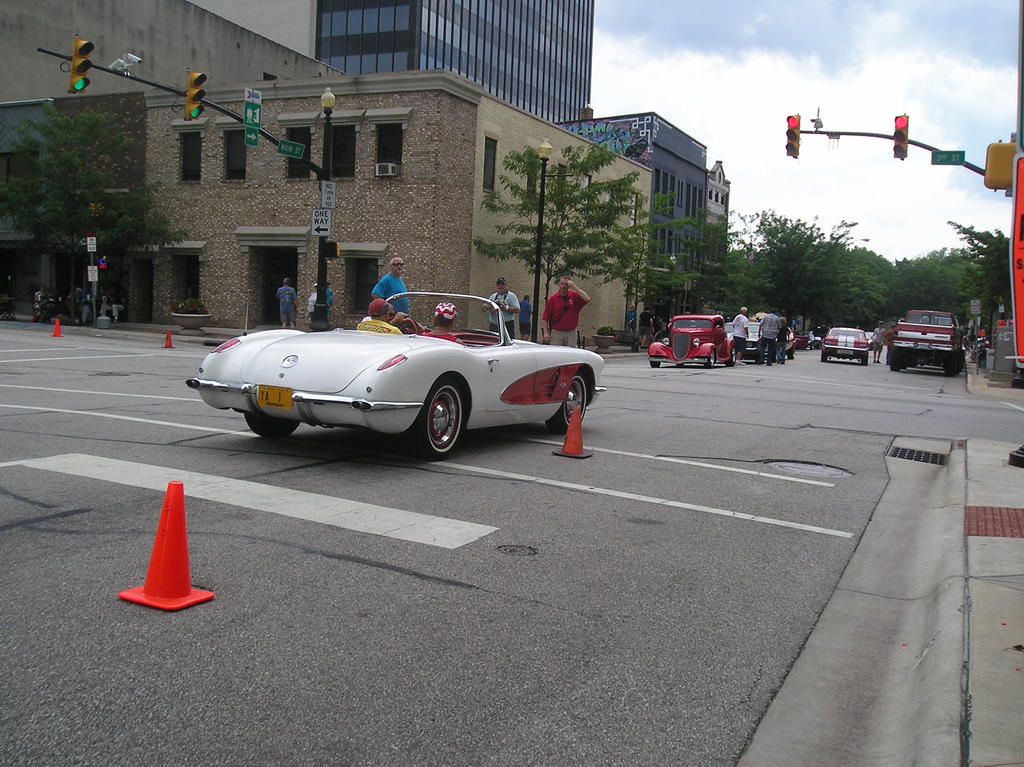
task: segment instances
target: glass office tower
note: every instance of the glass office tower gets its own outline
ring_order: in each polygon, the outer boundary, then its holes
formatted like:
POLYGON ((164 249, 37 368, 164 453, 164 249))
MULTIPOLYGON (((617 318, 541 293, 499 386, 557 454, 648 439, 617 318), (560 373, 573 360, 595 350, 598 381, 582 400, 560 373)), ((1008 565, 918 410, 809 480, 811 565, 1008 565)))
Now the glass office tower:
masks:
POLYGON ((318 0, 316 58, 350 74, 439 68, 456 72, 482 85, 490 93, 550 122, 579 120, 580 109, 589 103, 592 66, 594 0, 318 0))

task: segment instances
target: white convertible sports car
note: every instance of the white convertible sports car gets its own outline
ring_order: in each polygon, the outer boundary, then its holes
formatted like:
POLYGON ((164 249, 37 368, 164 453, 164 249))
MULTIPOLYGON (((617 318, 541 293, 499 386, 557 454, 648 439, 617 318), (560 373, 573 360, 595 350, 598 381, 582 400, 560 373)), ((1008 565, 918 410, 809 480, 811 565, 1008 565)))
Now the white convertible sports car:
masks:
MULTIPOLYGON (((604 360, 593 352, 570 347, 542 345, 510 338, 503 324, 496 333, 485 330, 461 330, 455 325, 456 342, 420 333, 395 335, 349 330, 311 333, 287 329, 258 332, 226 341, 205 357, 197 376, 186 381, 210 407, 240 411, 251 430, 263 437, 284 438, 300 425, 362 427, 386 434, 408 433, 418 452, 428 459, 443 459, 453 450, 465 430, 544 420, 552 432, 565 433, 572 409, 586 409, 603 388, 598 385, 604 360)), ((470 305, 480 317, 498 309, 492 301, 474 296, 410 291, 388 299, 406 296, 425 307, 443 299, 460 305, 459 316, 471 316, 470 305)))

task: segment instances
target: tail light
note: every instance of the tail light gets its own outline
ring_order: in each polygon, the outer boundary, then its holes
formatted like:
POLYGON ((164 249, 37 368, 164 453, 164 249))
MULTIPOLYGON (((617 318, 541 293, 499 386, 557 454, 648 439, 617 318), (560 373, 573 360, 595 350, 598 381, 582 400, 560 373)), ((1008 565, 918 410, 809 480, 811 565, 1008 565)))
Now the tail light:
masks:
POLYGON ((381 371, 388 369, 405 361, 408 358, 403 354, 399 354, 382 363, 376 370, 381 371))
POLYGON ((241 343, 241 339, 237 337, 227 340, 215 348, 212 353, 218 353, 226 351, 235 346, 241 343))

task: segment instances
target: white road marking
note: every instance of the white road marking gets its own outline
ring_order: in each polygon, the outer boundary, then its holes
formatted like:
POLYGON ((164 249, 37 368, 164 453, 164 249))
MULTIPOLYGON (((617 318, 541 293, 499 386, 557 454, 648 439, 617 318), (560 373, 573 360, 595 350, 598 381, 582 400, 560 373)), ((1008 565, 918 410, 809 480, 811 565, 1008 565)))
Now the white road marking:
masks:
POLYGON ((19 362, 34 362, 38 361, 49 362, 61 362, 67 360, 72 360, 113 359, 118 359, 161 356, 167 356, 154 353, 140 353, 138 354, 102 355, 74 356, 35 358, 9 359, 2 360, 6 363, 19 362))
POLYGON ((188 397, 177 397, 162 395, 138 394, 104 391, 100 391, 69 389, 46 387, 29 386, 6 384, 0 384, 0 388, 15 389, 22 389, 34 391, 43 391, 117 397, 127 397, 149 399, 183 401, 196 402, 201 404, 205 404, 198 396, 188 397))
MULTIPOLYGON (((587 492, 730 517, 804 531, 846 538, 854 537, 852 533, 727 510, 665 499, 661 499, 604 488, 569 483, 526 475, 520 475, 450 462, 445 462, 444 467, 505 477, 573 490, 582 490, 587 492)), ((197 431, 247 437, 257 437, 250 431, 239 431, 95 412, 43 407, 0 404, 0 408, 18 409, 108 418, 197 431)), ((667 458, 587 446, 592 450, 649 459, 689 464, 697 466, 801 483, 829 487, 835 487, 832 483, 790 477, 749 470, 690 461, 683 459, 667 458)), ((562 443, 544 440, 524 440, 557 446, 562 443)), ((20 460, 0 464, 0 468, 11 465, 21 465, 20 460)))
POLYGON ((653 497, 587 485, 566 482, 528 475, 517 474, 506 471, 445 462, 443 466, 507 479, 511 479, 549 486, 620 498, 628 500, 659 505, 744 520, 802 531, 849 539, 855 535, 850 532, 821 527, 712 507, 653 497))
POLYGON ((1011 403, 1005 401, 1001 403, 1009 407, 1020 410, 1024 411, 1024 407, 1011 403))
POLYGON ((49 347, 31 348, 9 349, 0 349, 0 353, 6 354, 7 353, 17 353, 40 352, 71 350, 77 350, 77 347, 61 347, 51 346, 49 347))
POLYGON ((499 529, 488 525, 429 515, 248 481, 84 454, 66 454, 42 458, 7 462, 0 467, 21 466, 159 491, 165 491, 169 481, 183 481, 186 496, 330 525, 346 529, 451 549, 460 547, 493 533, 499 529))
MULTIPOLYGON (((605 448, 595 447, 588 445, 586 449, 601 452, 635 458, 687 465, 715 470, 811 485, 830 488, 835 487, 834 483, 771 473, 748 469, 667 456, 660 456, 605 448)), ((539 439, 524 439, 523 441, 556 446, 561 446, 564 441, 559 441, 539 439)))
POLYGON ((0 408, 14 409, 49 412, 114 419, 191 430, 242 436, 255 437, 256 435, 250 431, 242 431, 193 425, 136 417, 105 413, 48 407, 4 404, 0 403, 0 408))

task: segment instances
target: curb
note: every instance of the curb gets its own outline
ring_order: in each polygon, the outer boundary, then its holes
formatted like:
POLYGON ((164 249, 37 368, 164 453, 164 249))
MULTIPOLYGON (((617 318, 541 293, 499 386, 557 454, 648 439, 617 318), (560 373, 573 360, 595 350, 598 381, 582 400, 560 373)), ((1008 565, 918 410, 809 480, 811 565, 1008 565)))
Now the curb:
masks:
POLYGON ((885 457, 890 480, 836 588, 783 685, 763 717, 739 763, 740 767, 774 767, 781 764, 835 764, 872 766, 898 764, 960 765, 963 696, 965 567, 962 513, 967 452, 940 441, 897 439, 894 446, 947 454, 948 467, 885 457))

